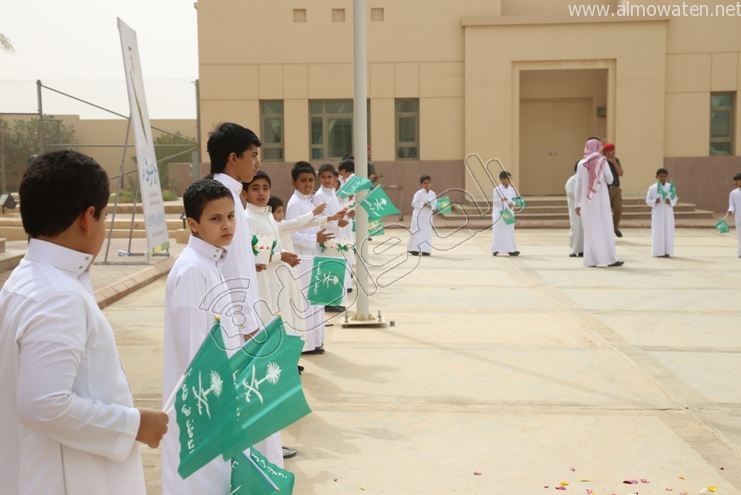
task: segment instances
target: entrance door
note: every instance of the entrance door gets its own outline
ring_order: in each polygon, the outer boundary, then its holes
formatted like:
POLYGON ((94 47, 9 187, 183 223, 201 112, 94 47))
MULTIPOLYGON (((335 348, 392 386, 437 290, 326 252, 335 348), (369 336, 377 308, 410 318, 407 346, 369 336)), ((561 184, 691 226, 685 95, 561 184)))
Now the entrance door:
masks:
POLYGON ((573 174, 574 163, 582 157, 584 141, 591 136, 592 128, 591 112, 592 106, 592 99, 567 99, 545 100, 536 99, 520 101, 520 173, 519 188, 523 195, 564 195, 564 185, 569 176, 573 174))

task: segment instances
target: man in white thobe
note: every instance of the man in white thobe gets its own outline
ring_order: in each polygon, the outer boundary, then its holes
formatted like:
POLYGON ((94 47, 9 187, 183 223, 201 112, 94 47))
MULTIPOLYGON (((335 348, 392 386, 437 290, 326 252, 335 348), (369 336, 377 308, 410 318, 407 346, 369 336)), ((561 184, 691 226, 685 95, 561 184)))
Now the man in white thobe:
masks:
POLYGON ((657 183, 653 184, 649 187, 645 201, 652 208, 651 215, 652 250, 654 257, 671 257, 674 253, 674 230, 675 226, 673 209, 676 205, 678 200, 675 189, 671 183, 667 182, 668 172, 665 168, 661 168, 656 171, 657 183))
POLYGON ((575 166, 575 173, 567 181, 565 185, 570 226, 569 236, 570 252, 569 257, 583 256, 584 250, 584 236, 581 218, 576 212, 576 195, 577 175, 575 166))
POLYGON ((736 174, 734 177, 734 182, 736 187, 729 195, 729 207, 725 218, 732 214, 735 214, 735 226, 737 235, 738 247, 737 255, 741 258, 741 174, 736 174))
POLYGON ((613 179, 606 159, 602 153, 602 144, 600 140, 592 138, 585 143, 584 158, 579 163, 577 168, 576 211, 581 216, 584 233, 584 266, 591 267, 602 265, 613 267, 623 265, 623 261, 617 261, 614 236, 614 229, 607 185, 612 183, 613 179))

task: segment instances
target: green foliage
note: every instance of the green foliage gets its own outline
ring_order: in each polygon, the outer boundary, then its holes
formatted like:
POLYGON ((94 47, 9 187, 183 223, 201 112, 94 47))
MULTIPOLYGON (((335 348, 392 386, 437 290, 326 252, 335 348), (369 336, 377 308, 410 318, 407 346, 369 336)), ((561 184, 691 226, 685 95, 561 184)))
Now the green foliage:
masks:
POLYGON ((194 138, 190 138, 183 135, 178 131, 174 135, 168 134, 162 134, 154 139, 154 144, 156 159, 158 164, 158 168, 161 187, 163 188, 163 200, 164 198, 164 190, 170 187, 169 176, 169 165, 172 163, 190 163, 192 159, 191 153, 196 147, 194 138))
MULTIPOLYGON (((13 119, 4 118, 0 119, 0 160, 4 159, 7 189, 12 192, 17 190, 23 173, 31 157, 41 152, 39 140, 39 117, 24 119, 17 118, 13 119)), ((62 148, 73 149, 77 142, 74 128, 60 120, 55 119, 51 116, 44 116, 42 133, 43 133, 44 152, 62 148)))

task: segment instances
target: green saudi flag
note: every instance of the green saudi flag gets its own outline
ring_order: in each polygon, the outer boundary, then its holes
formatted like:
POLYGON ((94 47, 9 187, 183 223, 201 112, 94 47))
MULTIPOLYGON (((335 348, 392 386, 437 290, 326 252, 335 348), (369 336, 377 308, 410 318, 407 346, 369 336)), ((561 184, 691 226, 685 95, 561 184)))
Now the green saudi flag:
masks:
POLYGON ((437 210, 443 215, 448 215, 452 213, 452 208, 451 201, 449 197, 438 197, 437 200, 437 210))
POLYGON ((358 191, 371 189, 373 183, 368 179, 353 175, 337 192, 337 195, 342 198, 346 198, 355 195, 358 191))
POLYGON ((723 218, 718 221, 714 225, 717 230, 722 234, 728 233, 730 230, 728 225, 725 220, 723 218))
POLYGON ((346 261, 340 258, 320 257, 314 257, 314 263, 312 268, 311 277, 308 289, 307 298, 310 304, 325 306, 330 305, 336 305, 340 304, 345 293, 344 283, 345 279, 346 261))
POLYGON ((515 206, 521 210, 526 208, 527 204, 523 197, 519 196, 517 196, 513 198, 513 202, 515 203, 515 206))
POLYGON ((250 449, 249 457, 240 453, 231 460, 231 495, 271 495, 275 494, 292 495, 295 479, 294 474, 271 463, 255 449, 250 449))
POLYGON ((515 218, 514 214, 510 209, 506 208, 501 211, 501 215, 500 217, 503 222, 507 225, 511 225, 515 223, 515 218))
POLYGON ((665 201, 669 196, 672 200, 677 197, 676 188, 673 182, 670 182, 670 187, 668 192, 664 189, 663 184, 659 181, 657 181, 657 191, 665 201))
POLYGON ((182 478, 186 478, 240 441, 242 433, 237 422, 236 393, 232 378, 232 370, 226 353, 219 318, 216 322, 193 358, 184 375, 184 379, 177 392, 175 404, 176 419, 179 429, 180 451, 180 460, 178 472, 182 478))
POLYGON ((290 336, 285 333, 282 317, 278 316, 234 354, 229 361, 232 370, 233 384, 237 391, 237 421, 242 430, 240 442, 224 452, 224 459, 230 459, 249 447, 293 423, 311 411, 307 403, 302 389, 297 367, 298 361, 303 349, 303 341, 300 337, 290 336))
MULTIPOLYGON (((374 236, 383 235, 385 232, 385 227, 382 221, 379 219, 377 220, 369 220, 368 225, 368 236, 374 236)), ((356 231, 355 219, 353 219, 352 224, 352 232, 356 231)))
POLYGON ((393 204, 390 199, 381 186, 377 186, 360 201, 360 204, 366 211, 370 220, 376 220, 389 215, 401 213, 393 204))

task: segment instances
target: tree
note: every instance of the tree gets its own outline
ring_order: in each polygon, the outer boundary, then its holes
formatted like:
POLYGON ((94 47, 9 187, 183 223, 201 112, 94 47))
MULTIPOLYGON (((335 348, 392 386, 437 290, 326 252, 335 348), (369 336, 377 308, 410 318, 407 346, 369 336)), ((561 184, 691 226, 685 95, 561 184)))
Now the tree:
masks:
MULTIPOLYGON (((14 119, 10 120, 0 119, 0 178, 4 191, 17 191, 23 173, 31 157, 41 152, 39 138, 39 117, 24 119, 14 119)), ((73 127, 51 116, 43 116, 43 135, 44 151, 48 151, 62 148, 73 148, 77 142, 73 127)))
POLYGON ((4 34, 0 33, 0 48, 5 51, 12 52, 14 51, 14 47, 10 41, 4 34))
POLYGON ((191 154, 196 148, 196 144, 195 139, 184 136, 179 131, 173 134, 162 134, 154 139, 155 154, 157 159, 160 182, 162 189, 174 189, 174 184, 171 184, 169 172, 170 165, 174 163, 189 163, 193 160, 191 154))

